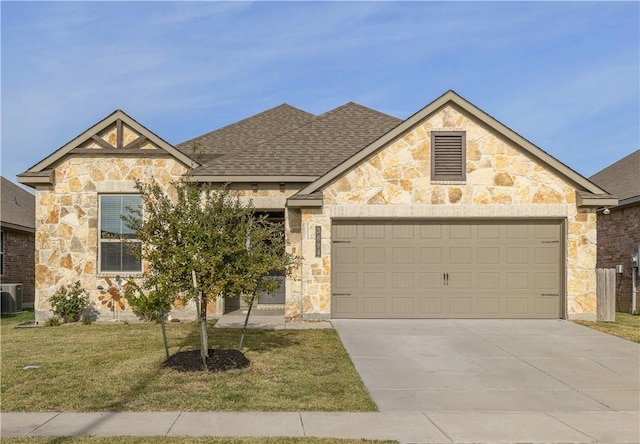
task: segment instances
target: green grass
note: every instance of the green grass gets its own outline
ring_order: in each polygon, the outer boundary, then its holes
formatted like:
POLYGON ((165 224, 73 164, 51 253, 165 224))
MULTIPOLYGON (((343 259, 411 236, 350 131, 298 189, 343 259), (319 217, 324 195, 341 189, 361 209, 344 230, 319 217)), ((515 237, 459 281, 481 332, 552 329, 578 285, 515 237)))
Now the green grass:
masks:
POLYGON ((610 334, 638 343, 640 343, 640 316, 627 313, 618 312, 616 315, 615 322, 603 322, 581 321, 575 321, 576 323, 610 334))
MULTIPOLYGON (((93 411, 375 411, 375 407, 334 330, 249 330, 242 350, 251 362, 249 368, 221 373, 203 372, 182 373, 162 367, 165 357, 160 326, 152 323, 69 325, 54 327, 16 328, 25 318, 16 317, 1 319, 1 411, 63 411, 70 412, 93 411), (27 370, 23 367, 34 365, 40 368, 27 370)), ((170 352, 198 348, 197 323, 169 323, 167 327, 170 352)), ((209 334, 210 348, 236 348, 239 340, 239 330, 210 328, 209 334)))
POLYGON ((213 437, 203 438, 181 437, 65 437, 21 437, 19 438, 2 438, 2 442, 14 444, 152 444, 157 442, 161 442, 167 444, 185 444, 189 443, 202 444, 393 444, 398 441, 360 440, 304 437, 305 438, 286 438, 282 437, 272 438, 223 438, 213 437))

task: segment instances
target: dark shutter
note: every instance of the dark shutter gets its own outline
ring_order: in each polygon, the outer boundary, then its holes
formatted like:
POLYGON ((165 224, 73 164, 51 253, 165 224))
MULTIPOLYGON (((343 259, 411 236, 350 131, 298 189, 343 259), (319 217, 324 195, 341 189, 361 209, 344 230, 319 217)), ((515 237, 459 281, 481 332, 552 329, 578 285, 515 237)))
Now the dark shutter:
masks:
POLYGON ((432 180, 466 180, 465 132, 432 132, 432 180))

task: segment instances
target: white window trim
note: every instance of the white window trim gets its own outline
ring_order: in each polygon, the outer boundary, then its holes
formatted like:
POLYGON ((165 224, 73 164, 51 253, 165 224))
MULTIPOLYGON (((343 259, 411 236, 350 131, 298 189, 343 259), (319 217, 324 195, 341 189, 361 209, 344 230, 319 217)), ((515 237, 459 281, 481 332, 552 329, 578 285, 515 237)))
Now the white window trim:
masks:
MULTIPOLYGON (((131 276, 138 276, 142 275, 144 268, 144 261, 140 260, 140 270, 134 271, 102 271, 102 242, 117 243, 122 243, 122 240, 112 239, 102 239, 102 196, 142 196, 138 193, 132 193, 120 192, 116 193, 102 193, 98 194, 98 221, 97 240, 98 246, 97 251, 96 270, 97 276, 112 276, 117 275, 126 277, 131 276)), ((137 242, 142 244, 140 240, 136 239, 129 239, 130 242, 137 242)))

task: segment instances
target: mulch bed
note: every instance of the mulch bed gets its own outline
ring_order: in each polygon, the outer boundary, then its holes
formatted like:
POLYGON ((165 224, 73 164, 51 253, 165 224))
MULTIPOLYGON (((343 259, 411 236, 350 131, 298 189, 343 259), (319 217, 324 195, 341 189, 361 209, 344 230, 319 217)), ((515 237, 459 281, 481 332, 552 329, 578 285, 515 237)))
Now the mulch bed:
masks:
MULTIPOLYGON (((222 372, 234 369, 240 369, 248 367, 250 362, 241 351, 234 349, 209 349, 209 355, 206 370, 217 372, 222 372)), ((205 370, 200 354, 200 350, 190 350, 176 353, 170 356, 164 363, 164 367, 173 369, 182 372, 192 372, 205 370)))

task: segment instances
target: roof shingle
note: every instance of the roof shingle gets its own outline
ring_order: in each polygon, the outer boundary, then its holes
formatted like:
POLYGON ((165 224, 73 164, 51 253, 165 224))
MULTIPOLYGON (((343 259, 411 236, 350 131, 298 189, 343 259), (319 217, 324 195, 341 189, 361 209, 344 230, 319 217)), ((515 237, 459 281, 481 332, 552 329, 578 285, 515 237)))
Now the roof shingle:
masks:
MULTIPOLYGON (((399 124, 401 120, 355 103, 350 102, 335 109, 318 116, 310 118, 303 124, 270 138, 265 137, 247 138, 243 140, 242 149, 231 149, 222 154, 218 148, 214 152, 219 155, 207 161, 191 173, 195 176, 252 176, 320 176, 345 160, 399 124)), ((230 130, 226 127, 211 133, 210 139, 215 145, 218 131, 230 130)), ((250 121, 258 116, 245 120, 250 121)))
POLYGON ((590 177, 590 180, 608 192, 616 196, 621 200, 627 199, 633 197, 640 196, 640 150, 637 150, 590 177))
POLYGON ((0 189, 1 199, 0 213, 2 226, 29 231, 34 231, 35 227, 35 196, 15 184, 4 177, 1 177, 0 189))

